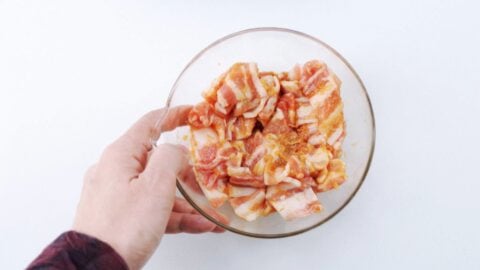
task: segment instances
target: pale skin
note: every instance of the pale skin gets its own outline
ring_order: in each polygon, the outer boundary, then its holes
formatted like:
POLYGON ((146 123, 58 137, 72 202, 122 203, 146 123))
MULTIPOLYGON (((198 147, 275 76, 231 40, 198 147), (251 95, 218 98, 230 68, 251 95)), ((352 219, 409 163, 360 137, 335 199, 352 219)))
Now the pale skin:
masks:
POLYGON ((105 149, 99 161, 88 170, 84 178, 84 183, 73 226, 73 230, 95 237, 109 244, 123 257, 130 269, 140 269, 151 256, 159 244, 162 237, 165 233, 176 233, 185 232, 190 233, 221 232, 225 231, 206 219, 194 210, 185 200, 175 197, 177 176, 192 170, 188 166, 188 151, 184 148, 175 145, 163 144, 153 147, 151 143, 151 139, 159 136, 161 132, 174 129, 185 124, 191 106, 179 106, 166 111, 162 109, 153 111, 145 115, 124 134, 105 149), (158 119, 164 119, 162 123, 158 125, 158 119))

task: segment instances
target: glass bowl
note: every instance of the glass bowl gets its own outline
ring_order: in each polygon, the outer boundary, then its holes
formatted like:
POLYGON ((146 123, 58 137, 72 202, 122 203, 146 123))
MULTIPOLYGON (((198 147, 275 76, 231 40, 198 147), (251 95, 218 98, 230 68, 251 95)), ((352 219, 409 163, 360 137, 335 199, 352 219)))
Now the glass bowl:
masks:
MULTIPOLYGON (((375 129, 373 111, 366 89, 358 75, 347 61, 329 45, 309 35, 296 31, 280 28, 256 28, 233 33, 214 42, 195 56, 181 73, 172 88, 166 104, 167 108, 185 104, 194 105, 202 100, 201 92, 210 86, 212 81, 225 71, 235 62, 256 62, 261 71, 288 71, 297 63, 302 64, 308 60, 319 59, 325 62, 342 81, 341 94, 343 100, 347 134, 343 146, 343 159, 346 164, 347 180, 337 189, 317 194, 324 208, 320 213, 292 221, 285 221, 277 213, 249 222, 235 215, 228 202, 218 209, 212 208, 193 180, 178 178, 177 187, 185 198, 194 208, 208 219, 225 229, 242 235, 263 238, 276 238, 290 236, 305 232, 326 222, 342 210, 351 200, 359 189, 367 174, 373 155, 375 140, 375 129), (227 217, 229 222, 219 216, 227 217)), ((182 144, 188 147, 189 140, 185 139, 189 133, 189 127, 182 127, 161 135, 159 142, 165 143, 182 144)))

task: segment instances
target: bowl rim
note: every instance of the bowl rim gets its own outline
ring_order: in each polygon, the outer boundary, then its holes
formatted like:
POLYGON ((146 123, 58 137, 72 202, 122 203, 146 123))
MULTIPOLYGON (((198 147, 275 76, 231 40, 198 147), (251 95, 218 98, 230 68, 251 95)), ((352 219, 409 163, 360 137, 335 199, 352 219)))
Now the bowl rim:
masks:
POLYGON ((371 147, 369 153, 369 157, 364 171, 358 184, 353 191, 340 207, 324 219, 308 227, 286 233, 266 234, 253 233, 240 230, 218 221, 202 209, 193 201, 177 179, 176 186, 184 198, 191 204, 193 208, 213 223, 229 231, 245 236, 267 239, 278 238, 282 238, 297 235, 311 230, 325 223, 334 217, 348 205, 363 184, 370 168, 375 148, 376 134, 376 130, 374 113, 370 98, 363 82, 351 64, 338 52, 332 47, 323 41, 317 38, 299 31, 286 28, 276 27, 259 27, 255 28, 251 28, 231 33, 213 42, 196 54, 188 63, 178 76, 171 88, 166 104, 166 109, 170 108, 172 98, 179 83, 180 79, 189 67, 207 51, 225 41, 238 36, 254 32, 276 32, 287 33, 309 39, 324 47, 340 59, 354 75, 360 84, 368 103, 369 110, 372 121, 372 132, 371 147))

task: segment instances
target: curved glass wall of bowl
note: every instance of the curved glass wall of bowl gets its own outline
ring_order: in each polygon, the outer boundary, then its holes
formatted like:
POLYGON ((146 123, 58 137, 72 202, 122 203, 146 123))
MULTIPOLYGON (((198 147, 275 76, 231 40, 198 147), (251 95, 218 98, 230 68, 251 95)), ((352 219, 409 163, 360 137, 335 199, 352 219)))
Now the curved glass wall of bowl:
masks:
MULTIPOLYGON (((179 76, 171 90, 166 106, 172 107, 180 105, 195 105, 203 100, 201 93, 210 86, 212 81, 225 71, 235 62, 256 62, 261 71, 284 71, 289 70, 297 63, 301 64, 313 59, 323 60, 342 81, 341 94, 344 104, 344 111, 347 135, 343 145, 343 159, 346 163, 348 179, 337 189, 317 194, 324 208, 322 212, 301 219, 290 221, 283 220, 277 213, 249 222, 237 217, 228 203, 217 209, 212 209, 203 194, 185 183, 184 179, 179 179, 177 185, 184 196, 198 211, 214 222, 230 231, 253 237, 272 238, 289 236, 297 234, 319 226, 334 216, 348 204, 362 184, 368 171, 373 154, 375 139, 375 128, 373 112, 367 92, 361 80, 349 63, 335 50, 323 42, 311 36, 292 30, 277 28, 256 28, 242 31, 229 35, 213 43, 196 55, 179 76), (230 218, 230 223, 226 224, 214 217, 214 212, 230 218)), ((163 133, 159 141, 189 146, 188 138, 189 127, 183 127, 170 132, 163 133)))

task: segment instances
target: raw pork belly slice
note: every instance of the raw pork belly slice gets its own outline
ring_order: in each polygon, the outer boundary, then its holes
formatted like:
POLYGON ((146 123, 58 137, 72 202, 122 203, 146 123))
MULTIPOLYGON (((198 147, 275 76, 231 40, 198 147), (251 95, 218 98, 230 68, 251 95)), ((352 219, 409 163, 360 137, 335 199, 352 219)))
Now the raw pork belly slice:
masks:
POLYGON ((240 187, 233 185, 229 185, 229 191, 230 199, 229 201, 236 214, 241 217, 248 221, 254 220, 260 216, 268 214, 270 212, 269 207, 265 199, 265 188, 257 188, 259 189, 244 187, 240 187))
POLYGON ((308 216, 314 213, 319 213, 322 209, 322 207, 317 198, 317 197, 311 188, 304 188, 304 189, 288 184, 283 183, 277 185, 269 186, 267 189, 267 199, 277 212, 286 220, 290 220, 308 216))

